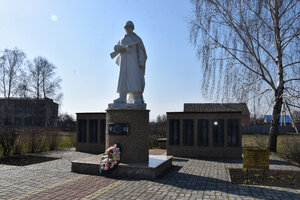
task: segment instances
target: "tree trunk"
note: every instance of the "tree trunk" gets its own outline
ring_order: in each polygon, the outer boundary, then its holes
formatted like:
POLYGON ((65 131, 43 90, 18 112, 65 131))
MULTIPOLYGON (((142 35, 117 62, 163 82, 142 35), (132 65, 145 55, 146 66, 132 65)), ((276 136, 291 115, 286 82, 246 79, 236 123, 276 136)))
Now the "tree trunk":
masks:
POLYGON ((276 90, 275 99, 275 103, 274 103, 272 116, 271 125, 269 132, 268 148, 273 152, 276 152, 277 146, 277 138, 278 132, 279 122, 281 111, 283 101, 282 98, 283 90, 284 89, 280 88, 276 90))
POLYGON ((278 82, 277 87, 275 91, 275 96, 273 109, 271 125, 269 132, 269 136, 268 147, 272 152, 276 152, 277 146, 277 139, 279 123, 280 116, 283 102, 284 81, 283 77, 283 73, 282 54, 283 56, 281 41, 280 30, 279 3, 281 3, 277 0, 274 0, 274 10, 271 9, 271 16, 273 13, 274 32, 276 48, 277 58, 277 63, 276 61, 277 69, 277 74, 278 82))
MULTIPOLYGON (((40 99, 40 89, 39 78, 37 78, 36 85, 37 83, 36 88, 36 98, 39 99, 40 99)), ((39 74, 38 75, 39 77, 39 74)))

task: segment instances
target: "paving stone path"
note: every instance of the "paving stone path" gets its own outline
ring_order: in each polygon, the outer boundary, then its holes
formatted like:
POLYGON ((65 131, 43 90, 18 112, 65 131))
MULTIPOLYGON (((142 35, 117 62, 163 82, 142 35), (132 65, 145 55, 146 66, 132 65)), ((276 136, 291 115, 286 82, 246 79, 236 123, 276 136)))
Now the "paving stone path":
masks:
MULTIPOLYGON (((73 149, 67 150, 41 153, 41 155, 62 158, 53 161, 21 167, 4 165, 0 165, 0 199, 94 199, 121 200, 132 199, 201 199, 281 199, 285 200, 292 199, 300 200, 300 188, 296 189, 276 187, 241 185, 231 184, 229 175, 228 168, 242 168, 242 160, 227 160, 174 158, 172 168, 160 178, 152 181, 145 180, 115 179, 99 176, 93 176, 77 174, 71 172, 71 161, 89 156, 89 154, 77 152, 73 149)), ((291 165, 276 156, 271 156, 271 169, 279 169, 300 170, 300 168, 291 165)), ((149 151, 154 154, 159 152, 149 151)))

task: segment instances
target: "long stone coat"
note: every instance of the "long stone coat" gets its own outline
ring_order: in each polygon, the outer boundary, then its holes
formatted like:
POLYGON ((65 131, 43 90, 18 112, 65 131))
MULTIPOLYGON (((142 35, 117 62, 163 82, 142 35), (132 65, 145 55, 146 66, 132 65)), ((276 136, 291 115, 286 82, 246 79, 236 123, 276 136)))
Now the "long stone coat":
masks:
POLYGON ((116 63, 120 68, 117 92, 119 93, 136 92, 143 93, 145 85, 144 75, 145 73, 145 65, 147 57, 145 48, 141 39, 141 38, 134 33, 125 36, 118 41, 118 45, 125 46, 138 42, 138 44, 132 45, 127 48, 125 52, 120 54, 117 58, 116 63), (144 66, 141 69, 140 65, 144 66))

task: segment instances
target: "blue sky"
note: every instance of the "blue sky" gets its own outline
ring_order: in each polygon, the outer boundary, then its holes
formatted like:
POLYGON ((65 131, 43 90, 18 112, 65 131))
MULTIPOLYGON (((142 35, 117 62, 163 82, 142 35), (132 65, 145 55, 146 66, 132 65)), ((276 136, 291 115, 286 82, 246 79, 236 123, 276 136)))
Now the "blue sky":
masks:
POLYGON ((32 59, 37 56, 43 56, 57 66, 57 72, 62 79, 62 91, 64 96, 60 111, 69 113, 73 115, 77 112, 104 112, 108 105, 118 96, 116 92, 119 69, 114 60, 108 55, 113 51, 113 47, 124 34, 123 24, 128 20, 134 21, 135 31, 142 39, 145 45, 148 56, 146 67, 146 86, 144 94, 144 98, 150 113, 150 118, 155 119, 157 115, 172 111, 183 111, 183 103, 192 102, 206 102, 201 96, 201 72, 195 51, 189 41, 189 30, 188 23, 192 15, 192 7, 190 1, 185 0, 48 0, 0 0, 0 50, 17 47, 23 50, 26 54, 28 59, 32 59))

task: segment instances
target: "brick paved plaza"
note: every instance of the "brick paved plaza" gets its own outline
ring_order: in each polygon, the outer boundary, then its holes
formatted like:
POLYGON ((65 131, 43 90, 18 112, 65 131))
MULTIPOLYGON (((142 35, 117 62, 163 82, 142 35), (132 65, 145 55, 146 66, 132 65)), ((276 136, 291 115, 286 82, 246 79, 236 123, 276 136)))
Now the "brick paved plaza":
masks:
MULTIPOLYGON (((144 180, 116 179, 98 176, 93 176, 77 174, 71 172, 71 161, 75 159, 87 157, 89 154, 77 152, 73 149, 67 149, 69 150, 46 152, 40 155, 62 158, 53 161, 21 167, 4 165, 0 165, 0 199, 105 199, 114 200, 121 199, 123 200, 128 199, 281 199, 285 200, 290 199, 300 199, 300 189, 296 189, 276 187, 268 187, 231 184, 227 168, 242 168, 242 160, 207 160, 199 159, 173 158, 173 167, 164 175, 158 179, 152 181, 144 180)), ((291 165, 275 156, 271 156, 271 169, 283 169, 300 170, 300 168, 291 165)))

